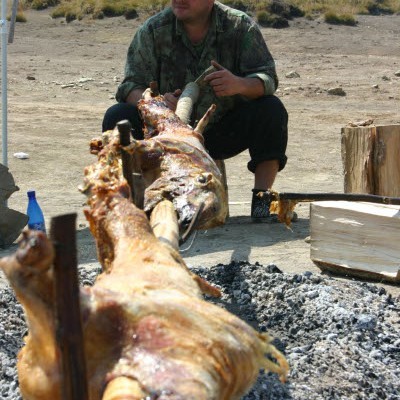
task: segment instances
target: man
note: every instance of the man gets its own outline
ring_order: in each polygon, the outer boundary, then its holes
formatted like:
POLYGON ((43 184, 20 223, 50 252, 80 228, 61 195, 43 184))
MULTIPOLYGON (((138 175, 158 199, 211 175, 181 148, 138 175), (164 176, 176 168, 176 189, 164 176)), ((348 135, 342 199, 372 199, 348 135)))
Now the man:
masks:
POLYGON ((287 159, 286 155, 288 115, 281 101, 273 95, 278 85, 274 61, 255 22, 244 13, 226 6, 214 0, 171 0, 171 7, 148 19, 135 35, 128 51, 124 80, 118 89, 116 97, 119 103, 107 110, 103 123, 103 131, 111 129, 122 119, 129 119, 133 125, 135 138, 142 138, 141 123, 136 106, 143 92, 153 80, 158 82, 158 86, 170 109, 175 110, 178 98, 185 84, 194 80, 211 65, 217 69, 204 79, 208 84, 202 91, 193 113, 193 123, 202 117, 211 104, 215 103, 217 108, 204 134, 206 148, 214 159, 226 159, 248 149, 250 154, 248 169, 255 174, 251 213, 252 220, 258 222, 271 221, 266 200, 258 198, 255 193, 271 188, 278 172, 284 168, 287 159))

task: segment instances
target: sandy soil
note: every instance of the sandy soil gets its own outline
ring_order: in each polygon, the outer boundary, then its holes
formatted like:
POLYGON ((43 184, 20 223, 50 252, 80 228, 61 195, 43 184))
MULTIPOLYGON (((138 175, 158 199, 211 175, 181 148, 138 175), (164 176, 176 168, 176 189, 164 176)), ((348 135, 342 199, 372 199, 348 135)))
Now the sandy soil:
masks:
MULTIPOLYGON (((95 161, 88 148, 89 139, 99 135, 103 112, 114 103, 115 90, 122 77, 127 48, 136 28, 144 19, 128 21, 122 18, 77 21, 67 24, 61 20, 51 20, 47 11, 27 13, 28 23, 16 25, 15 42, 9 46, 9 167, 20 190, 9 199, 9 207, 25 213, 27 202, 26 191, 34 187, 48 224, 53 216, 74 212, 78 217, 79 265, 89 267, 97 266, 95 248, 82 211, 85 199, 77 188, 82 180, 84 167, 95 161), (30 158, 23 161, 12 156, 17 152, 27 152, 30 158)), ((373 118, 376 124, 400 123, 400 77, 395 75, 400 69, 400 16, 360 16, 357 27, 330 26, 322 22, 299 19, 291 22, 291 28, 282 30, 262 29, 265 39, 276 60, 280 82, 278 94, 284 102, 290 115, 290 134, 287 167, 279 175, 274 188, 279 191, 300 191, 343 192, 342 165, 340 151, 340 130, 347 122, 373 118), (342 87, 347 96, 331 96, 326 91, 333 87, 342 87), (297 71, 299 78, 285 77, 290 71, 297 71)), ((247 153, 227 161, 231 219, 223 227, 199 233, 192 246, 182 253, 190 266, 209 266, 241 259, 264 264, 275 263, 285 272, 319 271, 309 259, 309 246, 305 240, 309 233, 309 209, 307 204, 298 205, 299 220, 290 231, 282 225, 253 225, 249 219, 252 176, 246 169, 247 153)), ((15 250, 13 246, 0 252, 0 257, 15 250)), ((390 288, 398 293, 399 288, 390 288)))

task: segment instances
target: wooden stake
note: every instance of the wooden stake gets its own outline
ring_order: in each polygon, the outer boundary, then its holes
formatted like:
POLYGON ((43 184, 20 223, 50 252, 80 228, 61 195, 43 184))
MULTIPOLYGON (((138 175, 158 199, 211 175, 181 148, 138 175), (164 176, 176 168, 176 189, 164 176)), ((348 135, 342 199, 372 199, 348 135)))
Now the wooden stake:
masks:
POLYGON ((61 387, 63 400, 88 400, 88 394, 84 343, 80 305, 80 296, 78 280, 75 223, 76 225, 76 214, 68 214, 53 218, 51 222, 51 238, 54 243, 55 250, 54 271, 55 293, 56 335, 56 339, 61 352, 61 387))
POLYGON ((151 213, 150 222, 151 226, 156 237, 162 242, 167 244, 176 250, 179 250, 179 230, 177 217, 176 212, 173 205, 171 201, 167 200, 163 200, 162 202, 158 203, 151 213))

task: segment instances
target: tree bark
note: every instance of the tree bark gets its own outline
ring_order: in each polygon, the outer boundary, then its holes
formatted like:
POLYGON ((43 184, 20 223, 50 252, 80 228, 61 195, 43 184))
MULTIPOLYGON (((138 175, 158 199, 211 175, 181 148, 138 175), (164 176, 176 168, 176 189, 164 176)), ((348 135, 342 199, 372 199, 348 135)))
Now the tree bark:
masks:
POLYGON ((400 125, 386 125, 376 126, 372 126, 346 127, 342 128, 342 157, 344 172, 344 189, 345 193, 362 193, 396 197, 400 197, 400 125))

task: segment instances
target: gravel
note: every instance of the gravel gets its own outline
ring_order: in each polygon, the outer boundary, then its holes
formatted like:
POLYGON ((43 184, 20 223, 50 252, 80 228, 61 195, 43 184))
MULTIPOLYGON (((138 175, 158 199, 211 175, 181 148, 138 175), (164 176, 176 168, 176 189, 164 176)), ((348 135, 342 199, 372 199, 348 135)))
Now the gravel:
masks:
MULTIPOLYGON (((288 383, 281 384, 275 375, 261 373, 254 387, 243 399, 248 400, 325 400, 336 399, 373 400, 377 399, 400 400, 400 298, 394 298, 382 288, 370 283, 338 280, 306 272, 300 275, 282 273, 277 266, 237 262, 227 265, 217 265, 211 268, 192 268, 195 272, 222 289, 223 295, 221 299, 208 299, 238 315, 260 331, 268 331, 274 338, 274 345, 286 355, 291 368, 288 383)), ((17 303, 11 289, 7 287, 0 291, 0 399, 20 399, 15 364, 17 355, 27 331, 21 306, 17 303)), ((80 271, 82 283, 92 282, 99 270, 80 271)))

